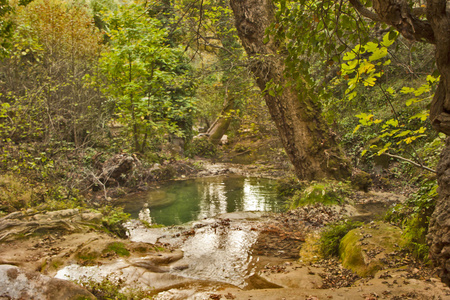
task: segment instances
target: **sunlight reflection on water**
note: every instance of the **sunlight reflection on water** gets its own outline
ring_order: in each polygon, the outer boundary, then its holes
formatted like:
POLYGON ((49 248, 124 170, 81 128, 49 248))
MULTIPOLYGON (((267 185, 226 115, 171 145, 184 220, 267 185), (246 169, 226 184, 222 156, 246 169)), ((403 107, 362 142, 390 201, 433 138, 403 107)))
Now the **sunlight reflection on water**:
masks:
POLYGON ((204 227, 197 230, 195 235, 187 240, 181 248, 185 253, 182 262, 188 264, 189 268, 175 273, 179 275, 199 279, 205 279, 229 283, 241 287, 245 287, 245 281, 254 271, 251 265, 252 257, 250 253, 250 249, 256 240, 258 235, 255 231, 251 231, 249 225, 241 224, 238 226, 232 226, 229 228, 220 228, 204 227))

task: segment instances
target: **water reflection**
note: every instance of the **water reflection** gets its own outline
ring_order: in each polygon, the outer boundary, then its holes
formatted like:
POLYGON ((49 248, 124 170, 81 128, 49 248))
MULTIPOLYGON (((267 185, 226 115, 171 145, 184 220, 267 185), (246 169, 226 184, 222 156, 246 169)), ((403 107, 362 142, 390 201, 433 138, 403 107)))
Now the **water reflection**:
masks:
POLYGON ((283 210, 283 205, 282 200, 277 198, 274 187, 276 182, 274 180, 259 178, 250 178, 239 176, 233 176, 231 177, 219 177, 201 178, 193 180, 179 181, 172 182, 160 189, 151 191, 138 195, 132 195, 122 199, 126 212, 130 213, 132 217, 137 218, 139 212, 146 203, 150 209, 152 220, 157 223, 167 225, 181 224, 195 220, 199 220, 212 217, 223 213, 239 211, 273 211, 277 212, 283 210))
POLYGON ((179 275, 197 279, 210 280, 229 283, 241 287, 246 285, 245 280, 254 273, 254 269, 250 266, 252 258, 250 254, 250 249, 254 243, 258 235, 255 231, 251 231, 248 225, 241 224, 237 227, 231 226, 231 228, 220 228, 204 227, 197 230, 195 235, 188 239, 181 248, 184 252, 184 257, 181 262, 188 264, 189 268, 175 273, 179 275))

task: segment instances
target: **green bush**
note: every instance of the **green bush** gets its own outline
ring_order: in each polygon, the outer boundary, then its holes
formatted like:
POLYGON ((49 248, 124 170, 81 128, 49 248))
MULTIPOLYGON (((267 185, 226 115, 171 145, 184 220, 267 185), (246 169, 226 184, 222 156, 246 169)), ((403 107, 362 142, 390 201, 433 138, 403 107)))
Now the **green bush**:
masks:
POLYGON ((278 180, 275 188, 278 195, 278 196, 285 197, 290 197, 294 196, 296 192, 302 190, 303 186, 298 180, 296 177, 291 177, 289 178, 284 178, 280 180, 278 180))
POLYGON ((294 209, 298 207, 310 204, 321 203, 325 205, 330 205, 342 203, 348 193, 349 187, 345 184, 341 182, 320 182, 318 183, 314 183, 302 190, 295 193, 291 200, 290 208, 294 209))
POLYGON ((322 233, 319 242, 319 249, 324 258, 329 258, 335 256, 339 256, 339 246, 342 238, 350 231, 354 229, 363 225, 363 223, 359 222, 344 221, 344 222, 342 221, 328 225, 322 233))
POLYGON ((141 288, 129 288, 123 289, 126 285, 124 279, 112 278, 105 278, 99 282, 89 278, 84 278, 76 282, 76 283, 83 286, 90 292, 99 300, 108 300, 112 299, 117 300, 137 300, 147 298, 151 299, 151 292, 144 290, 141 288))
POLYGON ((437 197, 437 183, 435 179, 426 179, 420 182, 420 187, 417 192, 412 195, 404 204, 398 204, 389 210, 385 217, 387 221, 401 227, 403 230, 403 237, 405 240, 405 248, 409 250, 415 258, 428 262, 428 252, 429 248, 426 241, 426 235, 428 231, 429 219, 434 210, 437 197))
POLYGON ((196 138, 190 143, 189 144, 186 151, 186 155, 191 157, 195 156, 208 157, 213 157, 217 155, 217 147, 206 138, 196 138))
POLYGON ((106 230, 122 238, 127 238, 127 231, 123 224, 130 218, 129 214, 123 212, 123 208, 109 206, 105 206, 98 210, 104 215, 102 219, 102 224, 106 230))

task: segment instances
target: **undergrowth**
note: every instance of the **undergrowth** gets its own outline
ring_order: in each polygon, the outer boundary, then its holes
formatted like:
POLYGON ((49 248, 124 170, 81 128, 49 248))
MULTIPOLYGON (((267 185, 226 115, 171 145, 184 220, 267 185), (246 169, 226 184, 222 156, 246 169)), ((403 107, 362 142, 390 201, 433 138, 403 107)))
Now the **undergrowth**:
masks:
POLYGON ((418 191, 408 198, 406 202, 402 204, 398 204, 389 210, 385 218, 387 221, 402 228, 403 230, 403 237, 406 242, 405 247, 411 252, 414 257, 428 263, 428 257, 429 247, 426 241, 426 235, 428 231, 429 220, 435 207, 437 196, 437 183, 435 179, 424 179, 420 184, 418 191))
POLYGON ((322 233, 319 242, 319 249, 324 258, 339 257, 339 246, 342 239, 348 232, 354 229, 363 225, 363 223, 361 222, 344 221, 340 221, 335 223, 329 224, 322 233))
POLYGON ((76 283, 83 286, 90 292, 99 300, 130 300, 151 299, 151 291, 143 289, 137 285, 128 285, 134 288, 125 288, 127 285, 123 279, 119 278, 107 277, 101 281, 97 281, 90 278, 83 278, 76 281, 76 283))
POLYGON ((325 205, 330 205, 343 203, 344 199, 349 193, 349 188, 347 184, 342 182, 316 182, 305 188, 305 189, 296 191, 294 195, 291 200, 290 209, 294 209, 300 206, 308 205, 310 204, 321 203, 325 205))

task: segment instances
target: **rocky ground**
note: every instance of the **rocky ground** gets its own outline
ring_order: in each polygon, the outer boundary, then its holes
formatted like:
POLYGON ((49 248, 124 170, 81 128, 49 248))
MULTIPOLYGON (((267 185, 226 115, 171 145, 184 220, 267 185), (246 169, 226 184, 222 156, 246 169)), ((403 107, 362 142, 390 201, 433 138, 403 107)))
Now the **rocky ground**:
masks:
MULTIPOLYGON (((157 299, 363 299, 450 299, 450 290, 438 280, 432 269, 413 260, 405 253, 399 253, 391 259, 386 267, 372 276, 363 278, 344 268, 338 260, 320 260, 315 243, 319 232, 326 224, 344 217, 367 221, 382 213, 390 204, 405 200, 403 195, 379 192, 353 194, 352 205, 326 207, 321 205, 310 206, 277 215, 235 217, 230 215, 205 223, 199 223, 190 228, 173 229, 172 236, 159 237, 151 244, 120 239, 100 231, 100 215, 83 210, 69 210, 47 213, 40 213, 32 211, 14 213, 0 219, 0 264, 4 266, 0 271, 0 277, 12 287, 19 276, 13 276, 16 271, 11 266, 19 267, 19 272, 29 272, 26 278, 38 278, 35 272, 50 276, 40 280, 46 284, 63 267, 73 264, 81 266, 110 266, 121 270, 123 276, 128 277, 130 283, 153 287, 151 294, 157 299), (251 272, 245 277, 246 282, 238 287, 229 283, 188 278, 181 276, 188 266, 183 263, 184 255, 182 251, 177 250, 179 244, 167 241, 184 241, 206 232, 228 232, 232 229, 257 234, 251 250, 251 272), (129 254, 121 252, 110 246, 120 242, 129 254)), ((276 167, 263 164, 241 168, 233 164, 202 162, 208 171, 200 172, 195 176, 207 176, 232 173, 247 175, 257 173, 261 176, 276 177, 279 171, 276 167)), ((29 294, 10 294, 0 291, 0 299, 37 299, 29 289, 29 294)), ((71 299, 60 295, 58 299, 71 299)))

